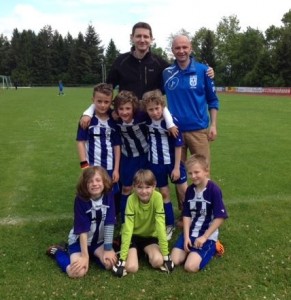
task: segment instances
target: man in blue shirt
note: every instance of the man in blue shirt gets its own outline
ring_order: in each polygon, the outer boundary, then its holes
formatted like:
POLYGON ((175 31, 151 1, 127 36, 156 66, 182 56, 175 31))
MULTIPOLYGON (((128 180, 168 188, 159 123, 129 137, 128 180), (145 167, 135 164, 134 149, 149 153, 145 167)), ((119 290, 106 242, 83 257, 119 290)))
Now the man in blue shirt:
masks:
POLYGON ((206 73, 208 66, 197 62, 191 57, 192 49, 191 43, 188 37, 183 35, 178 35, 173 40, 172 47, 172 51, 176 59, 174 63, 163 71, 164 88, 166 93, 169 111, 178 119, 181 131, 183 135, 184 142, 184 146, 182 150, 182 161, 185 161, 187 156, 187 148, 193 154, 202 154, 209 160, 210 155, 209 142, 215 140, 217 133, 216 121, 217 119, 217 113, 219 106, 219 101, 215 92, 214 82, 206 73))

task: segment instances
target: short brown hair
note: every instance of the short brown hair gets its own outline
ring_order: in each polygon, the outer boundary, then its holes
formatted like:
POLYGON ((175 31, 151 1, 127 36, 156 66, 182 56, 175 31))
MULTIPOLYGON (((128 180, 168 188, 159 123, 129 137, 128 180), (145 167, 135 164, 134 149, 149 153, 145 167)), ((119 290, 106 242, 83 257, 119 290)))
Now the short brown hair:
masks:
POLYGON ((113 88, 112 84, 102 83, 98 83, 100 84, 95 85, 93 89, 93 97, 94 97, 96 92, 98 92, 108 96, 113 95, 113 88))
POLYGON ((145 110, 146 108, 146 106, 150 103, 154 102, 154 103, 163 106, 161 107, 165 107, 166 106, 166 102, 164 97, 162 93, 159 89, 154 89, 156 90, 149 91, 144 93, 142 99, 142 103, 145 110))
POLYGON ((120 106, 125 104, 129 102, 132 103, 133 109, 133 115, 137 110, 139 105, 137 96, 132 92, 130 91, 123 90, 118 93, 114 99, 114 109, 117 113, 117 111, 120 106))
POLYGON ((103 194, 105 194, 109 192, 112 188, 112 180, 108 174, 108 173, 103 167, 99 166, 92 166, 94 167, 89 167, 85 169, 84 170, 81 174, 78 182, 76 188, 77 195, 79 196, 85 200, 89 200, 91 196, 89 193, 88 188, 88 183, 93 176, 97 173, 101 176, 104 186, 103 194))
POLYGON ((151 186, 155 186, 156 184, 156 178, 152 171, 148 169, 139 169, 135 174, 133 180, 133 186, 137 186, 141 184, 145 184, 151 186))
POLYGON ((153 37, 152 30, 151 26, 147 23, 143 22, 139 22, 135 24, 132 29, 132 37, 134 34, 136 29, 140 28, 144 29, 148 29, 150 33, 150 37, 152 38, 153 37))

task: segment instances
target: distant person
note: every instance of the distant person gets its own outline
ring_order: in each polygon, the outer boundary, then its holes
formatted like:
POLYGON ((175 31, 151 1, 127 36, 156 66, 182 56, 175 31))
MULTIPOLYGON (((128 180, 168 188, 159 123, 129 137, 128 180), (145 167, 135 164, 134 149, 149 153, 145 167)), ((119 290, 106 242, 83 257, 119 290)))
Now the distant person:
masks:
POLYGON ((62 81, 60 79, 58 85, 59 90, 59 94, 57 95, 61 96, 59 95, 64 95, 64 86, 62 81))
POLYGON ((219 228, 228 216, 223 201, 221 189, 212 181, 208 178, 209 166, 207 159, 202 154, 195 154, 190 156, 186 163, 186 167, 188 174, 188 178, 193 182, 187 189, 183 206, 183 233, 181 233, 172 250, 171 255, 173 261, 176 266, 184 264, 184 269, 189 272, 197 272, 205 267, 217 252, 221 255, 225 251, 218 240, 219 228))
POLYGON ((46 254, 55 259, 62 271, 67 273, 68 277, 75 278, 83 277, 87 273, 89 266, 89 257, 95 258, 96 263, 105 269, 110 270, 116 264, 117 258, 112 246, 113 240, 114 227, 116 222, 115 214, 114 199, 112 191, 112 182, 108 174, 104 168, 96 166, 84 169, 77 185, 77 191, 74 206, 74 225, 69 234, 68 239, 68 249, 62 245, 56 244, 49 247, 46 254))
POLYGON ((14 84, 15 90, 19 89, 18 88, 18 81, 16 80, 15 79, 14 84))
POLYGON ((140 169, 135 175, 133 181, 133 187, 134 191, 129 197, 126 206, 125 217, 125 221, 122 226, 121 239, 121 247, 119 260, 113 268, 113 274, 119 277, 125 276, 128 273, 136 273, 139 268, 139 254, 145 253, 149 261, 150 265, 154 268, 160 269, 163 271, 171 272, 174 267, 169 254, 167 236, 166 238, 165 217, 162 195, 155 190, 156 184, 156 179, 153 173, 149 170, 140 169))
MULTIPOLYGON (((163 114, 163 111, 166 106, 166 101, 161 91, 157 89, 158 90, 149 91, 144 94, 142 100, 143 107, 149 116, 147 123, 149 132, 148 136, 149 142, 149 153, 148 157, 149 163, 149 168, 154 174, 157 180, 157 186, 163 197, 166 221, 167 238, 170 240, 175 228, 175 220, 174 211, 170 195, 170 187, 168 183, 168 178, 175 184, 179 194, 184 195, 187 188, 187 180, 186 171, 184 165, 181 161, 181 152, 183 141, 181 132, 178 133, 177 138, 169 134, 163 114)), ((179 127, 177 120, 173 117, 175 123, 178 129, 179 127)))

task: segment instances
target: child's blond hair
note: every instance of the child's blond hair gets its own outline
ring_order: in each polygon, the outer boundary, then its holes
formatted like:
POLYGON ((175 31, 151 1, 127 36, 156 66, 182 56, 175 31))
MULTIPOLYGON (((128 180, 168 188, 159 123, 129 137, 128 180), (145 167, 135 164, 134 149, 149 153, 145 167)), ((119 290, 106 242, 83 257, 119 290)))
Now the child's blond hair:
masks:
POLYGON ((145 169, 139 169, 135 174, 133 180, 133 185, 134 187, 139 185, 144 184, 150 186, 155 186, 156 184, 156 180, 155 176, 151 170, 145 169))
POLYGON ((209 171, 209 163, 207 159, 204 155, 200 154, 193 154, 187 159, 185 163, 186 169, 188 169, 193 165, 197 163, 201 165, 201 166, 205 171, 209 171))

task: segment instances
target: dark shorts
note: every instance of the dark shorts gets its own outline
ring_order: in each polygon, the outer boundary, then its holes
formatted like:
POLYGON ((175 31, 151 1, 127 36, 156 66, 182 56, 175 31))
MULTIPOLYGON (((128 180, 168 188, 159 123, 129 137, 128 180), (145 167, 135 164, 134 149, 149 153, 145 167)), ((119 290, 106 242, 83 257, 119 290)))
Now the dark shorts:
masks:
POLYGON ((131 240, 130 247, 131 248, 136 248, 138 252, 138 254, 142 254, 140 253, 144 252, 144 248, 148 246, 153 244, 157 244, 158 246, 158 238, 154 237, 144 237, 133 235, 131 240))
POLYGON ((168 177, 171 181, 172 183, 177 184, 181 184, 187 181, 187 175, 185 167, 183 163, 181 161, 180 166, 180 177, 178 180, 174 181, 173 182, 170 178, 172 172, 174 168, 174 164, 162 165, 149 163, 149 167, 150 169, 154 174, 156 178, 157 182, 157 187, 164 187, 168 185, 168 177))
MULTIPOLYGON (((215 254, 216 252, 216 242, 212 240, 207 240, 204 244, 202 248, 198 249, 193 247, 190 248, 190 252, 194 252, 198 253, 201 256, 202 260, 199 267, 200 270, 204 268, 209 262, 215 254)), ((178 239, 174 245, 174 248, 178 248, 179 249, 184 250, 184 237, 183 233, 179 235, 178 239)), ((190 237, 192 245, 193 244, 194 244, 195 239, 194 237, 190 237)))
POLYGON ((141 155, 137 157, 126 157, 126 156, 122 154, 121 156, 120 169, 120 180, 123 186, 132 186, 132 184, 133 178, 136 172, 140 169, 146 169, 148 163, 147 154, 141 155))

